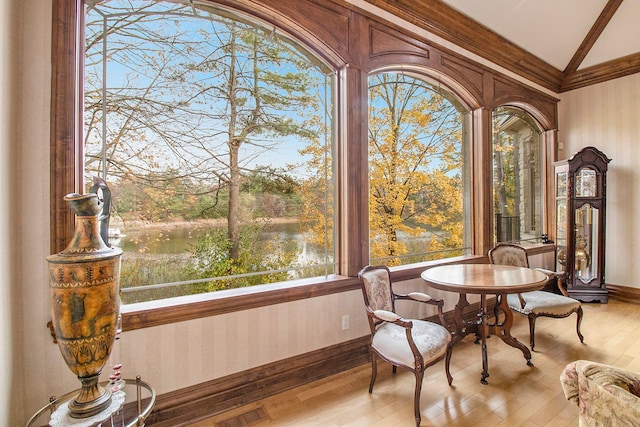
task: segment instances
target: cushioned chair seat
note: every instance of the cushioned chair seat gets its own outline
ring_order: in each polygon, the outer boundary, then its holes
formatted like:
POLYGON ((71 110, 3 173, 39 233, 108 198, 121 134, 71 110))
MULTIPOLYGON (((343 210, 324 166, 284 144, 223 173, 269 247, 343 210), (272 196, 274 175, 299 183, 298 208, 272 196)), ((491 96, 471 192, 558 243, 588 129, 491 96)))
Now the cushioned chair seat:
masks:
MULTIPOLYGON (((415 368, 415 359, 406 337, 406 329, 400 326, 392 323, 383 323, 377 329, 372 340, 372 347, 382 356, 388 360, 393 360, 406 366, 415 368)), ((448 343, 451 341, 451 336, 447 329, 440 325, 430 322, 419 320, 412 320, 413 324, 412 332, 412 336, 417 347, 425 362, 440 358, 446 353, 448 343)))
POLYGON ((534 291, 520 294, 525 303, 523 308, 517 294, 509 294, 507 297, 508 304, 511 309, 525 315, 532 313, 540 315, 543 314, 555 315, 557 316, 566 315, 573 312, 579 308, 581 304, 578 300, 561 295, 543 291, 534 291))

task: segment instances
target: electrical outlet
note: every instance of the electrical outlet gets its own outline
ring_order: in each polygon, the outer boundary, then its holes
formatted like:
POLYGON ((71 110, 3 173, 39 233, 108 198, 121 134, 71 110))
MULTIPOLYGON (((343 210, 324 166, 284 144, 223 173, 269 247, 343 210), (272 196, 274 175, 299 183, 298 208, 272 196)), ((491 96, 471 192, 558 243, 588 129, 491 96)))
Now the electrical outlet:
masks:
POLYGON ((346 330, 349 329, 350 324, 349 326, 350 316, 347 314, 346 314, 342 316, 342 330, 346 330))

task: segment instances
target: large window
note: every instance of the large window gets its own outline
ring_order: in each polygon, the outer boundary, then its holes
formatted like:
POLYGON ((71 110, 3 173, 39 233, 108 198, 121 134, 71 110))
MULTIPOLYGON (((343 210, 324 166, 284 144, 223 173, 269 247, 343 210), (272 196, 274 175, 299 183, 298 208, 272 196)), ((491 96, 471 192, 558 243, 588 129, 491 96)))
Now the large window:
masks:
POLYGON ((121 284, 124 303, 335 274, 334 236, 334 111, 335 73, 296 42, 257 21, 205 2, 180 1, 115 0, 86 2, 84 90, 84 180, 88 188, 95 175, 106 180, 113 196, 110 226, 110 243, 123 248, 121 284))
POLYGON ((74 217, 62 197, 69 192, 87 192, 95 176, 105 179, 113 195, 110 230, 111 244, 123 247, 122 296, 126 306, 122 324, 127 330, 353 290, 360 286, 356 276, 365 264, 388 264, 397 280, 417 279, 426 266, 453 259, 480 263, 496 240, 536 241, 553 214, 545 211, 543 172, 554 159, 557 100, 453 52, 441 50, 428 40, 342 1, 288 0, 59 0, 52 10, 51 252, 63 251, 74 229, 74 217), (494 111, 495 105, 511 105, 494 111))
POLYGON ((470 225, 469 220, 470 204, 468 198, 468 140, 466 130, 468 114, 454 96, 420 76, 402 72, 382 72, 369 76, 369 237, 371 262, 392 265, 407 264, 468 254, 470 225))
POLYGON ((543 181, 542 134, 535 122, 529 115, 519 109, 510 107, 500 107, 493 111, 493 182, 494 218, 494 237, 497 242, 537 242, 542 234, 543 226, 543 181))

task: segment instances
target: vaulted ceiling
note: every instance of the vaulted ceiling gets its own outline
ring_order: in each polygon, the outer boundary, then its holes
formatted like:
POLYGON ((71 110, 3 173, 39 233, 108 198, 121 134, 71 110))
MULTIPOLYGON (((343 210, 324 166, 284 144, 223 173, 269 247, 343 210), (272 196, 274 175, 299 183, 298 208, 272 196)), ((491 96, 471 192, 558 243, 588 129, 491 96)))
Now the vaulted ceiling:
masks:
POLYGON ((553 91, 559 93, 639 72, 640 66, 640 0, 365 0, 498 65, 553 91))

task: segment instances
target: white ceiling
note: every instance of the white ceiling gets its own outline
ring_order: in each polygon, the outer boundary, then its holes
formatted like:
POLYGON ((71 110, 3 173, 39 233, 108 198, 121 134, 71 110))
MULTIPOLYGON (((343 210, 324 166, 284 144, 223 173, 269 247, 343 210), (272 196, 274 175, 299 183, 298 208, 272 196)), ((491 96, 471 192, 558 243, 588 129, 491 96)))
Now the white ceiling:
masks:
MULTIPOLYGON (((607 3, 607 0, 441 0, 453 8, 464 14, 561 71, 564 70, 578 49, 607 3)), ((577 70, 640 52, 640 0, 624 0, 577 70)))

